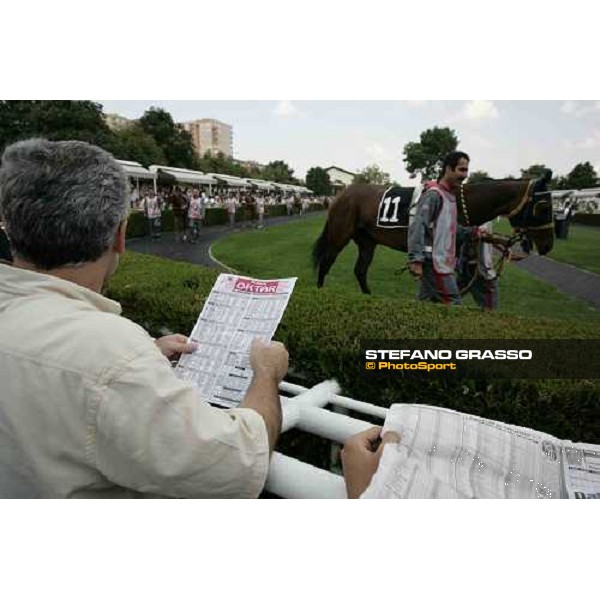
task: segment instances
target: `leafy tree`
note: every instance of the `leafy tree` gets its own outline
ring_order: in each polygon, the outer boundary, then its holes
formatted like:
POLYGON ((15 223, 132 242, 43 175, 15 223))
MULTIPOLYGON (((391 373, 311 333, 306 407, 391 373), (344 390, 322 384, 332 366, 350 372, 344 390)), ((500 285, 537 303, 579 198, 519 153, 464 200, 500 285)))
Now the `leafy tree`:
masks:
POLYGON ((490 178, 489 174, 485 171, 479 170, 473 172, 469 174, 468 181, 468 183, 476 183, 490 179, 490 178))
POLYGON ((306 175, 306 186, 314 192, 318 196, 329 196, 332 192, 332 187, 329 174, 321 167, 314 167, 309 169, 306 175))
POLYGON ((246 178, 251 176, 248 170, 232 158, 227 156, 221 152, 218 152, 213 154, 208 150, 199 161, 199 169, 205 172, 212 172, 246 178))
POLYGON ((549 187, 553 190, 569 190, 569 182, 565 176, 557 176, 552 178, 549 187))
POLYGON ((446 127, 442 128, 436 126, 421 133, 419 142, 409 142, 404 147, 404 158, 403 160, 406 164, 406 169, 411 175, 422 174, 427 179, 432 179, 436 178, 439 172, 441 165, 446 154, 457 149, 459 141, 454 130, 446 127))
POLYGON ((163 149, 168 162, 172 166, 180 167, 198 170, 199 166, 199 160, 195 149, 193 145, 191 134, 183 129, 181 125, 177 124, 172 144, 163 149))
POLYGON ((191 135, 180 125, 175 123, 169 112, 161 108, 152 107, 144 113, 139 122, 141 127, 148 134, 152 136, 164 154, 166 161, 170 166, 193 169, 199 169, 199 161, 193 145, 191 135))
POLYGON ((269 181, 284 183, 296 184, 297 180, 293 176, 294 170, 290 168, 286 162, 281 160, 277 160, 268 163, 262 173, 263 178, 269 181))
POLYGON ((542 164, 535 164, 525 169, 521 169, 521 178, 526 179, 530 179, 543 177, 549 169, 549 168, 542 164))
POLYGON ((258 167, 254 165, 251 165, 244 168, 246 172, 248 177, 255 179, 265 179, 263 172, 263 170, 258 167))
POLYGON ((166 160, 163 152, 153 137, 144 131, 140 124, 136 123, 113 132, 112 151, 116 158, 136 161, 146 167, 152 164, 165 164, 166 160))
POLYGON ((566 178, 567 189, 581 189, 594 187, 598 185, 598 177, 594 168, 590 162, 586 162, 584 163, 578 163, 571 171, 566 178))
POLYGON ((37 101, 0 101, 0 150, 15 141, 32 137, 42 137, 52 140, 81 140, 108 148, 112 139, 112 134, 105 122, 101 105, 90 101, 35 100, 37 101))
POLYGON ((380 185, 389 185, 390 181, 390 175, 387 173, 382 171, 378 165, 374 164, 368 166, 354 176, 353 183, 366 183, 380 185))

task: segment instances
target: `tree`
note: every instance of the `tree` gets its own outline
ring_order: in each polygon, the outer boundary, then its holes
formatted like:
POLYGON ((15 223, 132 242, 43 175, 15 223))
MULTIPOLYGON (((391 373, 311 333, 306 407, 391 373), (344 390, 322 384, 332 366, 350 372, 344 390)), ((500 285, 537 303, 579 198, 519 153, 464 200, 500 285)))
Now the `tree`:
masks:
POLYGON ((306 178, 306 186, 314 192, 318 196, 328 196, 332 194, 332 187, 329 174, 321 167, 313 167, 307 171, 306 178))
POLYGON ((468 183, 476 183, 484 181, 490 179, 490 178, 489 174, 485 171, 479 170, 473 172, 469 174, 468 181, 468 183))
POLYGON ((569 190, 569 184, 566 176, 557 176, 553 177, 549 185, 551 190, 569 190))
POLYGON ((0 101, 0 150, 15 141, 32 137, 42 137, 52 140, 79 140, 109 148, 112 138, 112 133, 105 122, 101 105, 90 101, 59 101, 37 100, 35 101, 0 101))
POLYGON ((251 176, 249 170, 247 169, 232 158, 225 155, 221 152, 213 154, 208 150, 199 161, 199 169, 205 172, 213 173, 217 173, 245 178, 251 176))
POLYGON ((598 185, 598 177, 594 168, 590 162, 586 162, 577 164, 566 177, 567 189, 581 189, 594 187, 598 185))
POLYGON ((542 164, 535 164, 525 169, 521 169, 521 178, 526 179, 531 179, 543 177, 550 169, 542 164))
POLYGON ((388 185, 390 182, 390 175, 387 173, 382 171, 378 165, 374 164, 366 167, 354 177, 353 183, 366 183, 380 185, 388 185))
POLYGON ((265 180, 281 183, 289 183, 294 184, 298 182, 293 176, 294 170, 289 167, 285 161, 277 160, 268 163, 262 173, 265 180))
POLYGON ((169 112, 161 108, 151 107, 139 120, 140 125, 146 133, 152 136, 164 154, 167 164, 176 167, 194 169, 199 169, 199 161, 193 145, 191 136, 180 124, 176 124, 169 112))
POLYGON ((142 127, 137 123, 133 124, 113 132, 112 151, 116 158, 137 161, 145 167, 154 164, 164 165, 166 161, 163 151, 158 145, 154 138, 144 131, 142 127))
POLYGON ((437 177, 444 158, 446 154, 457 149, 459 141, 454 130, 446 127, 444 128, 434 127, 425 131, 420 134, 420 142, 409 142, 404 147, 404 158, 403 160, 406 164, 406 169, 411 175, 422 174, 427 179, 433 179, 437 177))

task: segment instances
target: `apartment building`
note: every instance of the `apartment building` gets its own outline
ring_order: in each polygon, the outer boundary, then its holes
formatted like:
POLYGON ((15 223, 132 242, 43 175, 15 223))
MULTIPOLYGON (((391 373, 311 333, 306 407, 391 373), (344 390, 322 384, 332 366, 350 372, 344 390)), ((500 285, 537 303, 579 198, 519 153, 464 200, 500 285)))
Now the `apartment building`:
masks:
POLYGON ((192 138, 193 144, 199 156, 203 156, 207 151, 213 154, 220 152, 229 157, 233 157, 233 139, 232 126, 215 119, 198 119, 198 120, 182 123, 183 128, 190 133, 192 138))

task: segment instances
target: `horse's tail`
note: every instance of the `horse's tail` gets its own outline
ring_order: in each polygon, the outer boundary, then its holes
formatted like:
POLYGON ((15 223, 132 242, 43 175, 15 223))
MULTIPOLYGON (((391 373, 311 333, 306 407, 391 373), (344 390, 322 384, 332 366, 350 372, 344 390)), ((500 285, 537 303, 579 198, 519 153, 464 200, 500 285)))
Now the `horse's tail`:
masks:
POLYGON ((328 245, 329 229, 329 218, 325 224, 324 228, 320 236, 313 245, 312 254, 313 269, 318 269, 326 253, 328 245))

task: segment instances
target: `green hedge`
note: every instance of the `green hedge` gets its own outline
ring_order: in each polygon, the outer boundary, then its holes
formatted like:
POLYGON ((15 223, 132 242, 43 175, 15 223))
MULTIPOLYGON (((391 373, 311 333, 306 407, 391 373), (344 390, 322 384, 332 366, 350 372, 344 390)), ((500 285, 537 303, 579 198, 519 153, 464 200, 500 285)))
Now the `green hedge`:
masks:
MULTIPOLYGON (((540 430, 574 441, 600 443, 600 380, 412 380, 400 378, 374 382, 362 376, 359 349, 361 339, 401 339, 522 338, 525 330, 528 338, 557 339, 600 338, 600 325, 544 319, 529 319, 503 314, 491 314, 468 308, 456 310, 430 304, 365 297, 348 298, 332 289, 311 290, 299 288, 295 291, 276 335, 290 349, 290 379, 309 386, 329 378, 337 378, 344 394, 385 407, 397 401, 433 404, 540 430)), ((217 275, 217 271, 129 252, 109 287, 109 295, 123 305, 124 315, 141 324, 156 336, 166 330, 189 334, 217 275)))
MULTIPOLYGON (((127 238, 141 237, 149 235, 148 226, 148 221, 142 212, 132 211, 129 216, 127 230, 127 238)), ((229 222, 228 214, 226 208, 215 207, 206 209, 204 224, 206 226, 223 225, 229 222)), ((287 216, 287 211, 286 206, 282 204, 267 205, 265 215, 266 219, 272 217, 287 216)), ((162 231, 173 231, 174 226, 173 221, 173 214, 170 208, 162 211, 161 221, 162 231)), ((243 206, 236 209, 236 222, 242 222, 248 220, 248 216, 243 206)), ((317 203, 309 205, 309 211, 315 211, 324 210, 324 205, 317 203)))
MULTIPOLYGON (((149 235, 148 221, 142 212, 132 211, 129 216, 127 226, 127 238, 143 237, 144 236, 149 235)), ((171 210, 163 210, 161 217, 161 227, 162 231, 173 231, 174 223, 173 214, 171 210)))
POLYGON ((596 214, 576 213, 573 218, 573 222, 579 224, 600 227, 600 214, 596 214))

